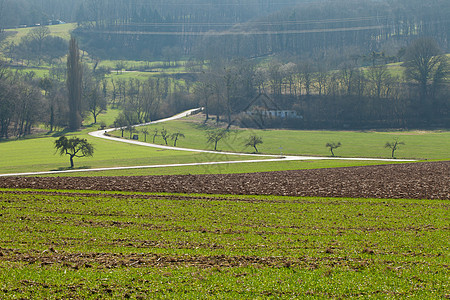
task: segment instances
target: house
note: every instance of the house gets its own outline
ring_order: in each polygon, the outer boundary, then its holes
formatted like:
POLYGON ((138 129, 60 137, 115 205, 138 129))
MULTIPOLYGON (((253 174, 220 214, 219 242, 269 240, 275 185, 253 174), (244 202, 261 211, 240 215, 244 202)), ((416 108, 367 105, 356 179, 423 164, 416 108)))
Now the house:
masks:
POLYGON ((271 117, 275 118, 292 119, 301 119, 303 118, 297 111, 293 110, 278 110, 274 109, 256 108, 257 107, 253 108, 253 109, 245 111, 246 114, 252 116, 256 116, 271 117))
POLYGON ((252 100, 249 104, 244 110, 244 113, 250 116, 254 116, 271 118, 290 119, 302 119, 303 117, 295 110, 279 107, 276 102, 265 93, 261 93, 252 100))

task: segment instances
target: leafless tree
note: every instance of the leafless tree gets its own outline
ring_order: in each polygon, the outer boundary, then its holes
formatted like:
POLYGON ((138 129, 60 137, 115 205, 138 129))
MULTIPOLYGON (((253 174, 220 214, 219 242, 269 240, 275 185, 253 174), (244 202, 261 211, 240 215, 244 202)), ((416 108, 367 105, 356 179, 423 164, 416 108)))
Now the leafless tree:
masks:
POLYGON ((82 85, 82 68, 80 60, 80 56, 77 41, 72 37, 70 41, 69 50, 69 54, 67 60, 67 86, 68 90, 69 112, 69 128, 72 130, 78 130, 81 126, 82 119, 81 114, 81 107, 82 85))
POLYGON ((224 129, 215 129, 217 130, 208 131, 207 134, 207 143, 210 144, 214 144, 214 151, 217 151, 217 148, 218 142, 222 140, 227 138, 230 132, 224 129))
POLYGON ((184 134, 180 132, 175 132, 177 133, 173 133, 171 136, 171 138, 174 142, 174 147, 176 147, 177 142, 179 138, 185 138, 185 135, 184 134))
POLYGON ((339 142, 335 143, 337 142, 330 142, 326 144, 326 148, 327 147, 330 149, 331 153, 331 154, 334 158, 335 155, 333 151, 333 150, 338 148, 341 147, 341 143, 339 142))
POLYGON ((254 148, 256 152, 258 152, 257 145, 262 144, 263 142, 262 138, 258 136, 254 135, 251 135, 247 140, 245 146, 248 147, 252 147, 254 148))
POLYGON ((385 148, 387 148, 391 149, 391 157, 394 158, 395 158, 395 151, 398 150, 399 146, 401 145, 405 145, 405 143, 401 141, 400 142, 398 138, 394 138, 394 141, 392 142, 388 142, 385 144, 385 148))
POLYGON ((164 141, 167 146, 168 144, 168 142, 167 141, 170 136, 169 132, 164 128, 162 128, 162 131, 161 129, 160 134, 164 141))
POLYGON ((429 86, 444 79, 448 73, 448 60, 446 56, 442 54, 442 52, 434 39, 425 37, 416 40, 406 49, 405 60, 404 67, 405 65, 405 73, 408 78, 417 82, 419 86, 420 95, 423 102, 429 95, 429 86))

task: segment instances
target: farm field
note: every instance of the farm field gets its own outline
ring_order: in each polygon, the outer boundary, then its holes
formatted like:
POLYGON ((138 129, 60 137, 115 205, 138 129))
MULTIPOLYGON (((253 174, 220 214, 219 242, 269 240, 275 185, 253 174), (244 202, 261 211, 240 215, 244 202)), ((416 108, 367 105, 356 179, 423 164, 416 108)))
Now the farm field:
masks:
MULTIPOLYGON (((213 160, 218 161, 244 160, 249 158, 233 156, 209 154, 208 157, 202 154, 170 150, 164 150, 96 139, 82 135, 81 133, 80 137, 85 137, 95 146, 95 152, 93 157, 75 159, 75 168, 79 168, 88 169, 102 167, 136 166, 141 165, 153 165, 179 163, 195 163, 213 160)), ((57 138, 50 137, 42 138, 3 142, 0 143, 0 174, 23 172, 61 170, 65 170, 70 166, 68 157, 55 154, 54 142, 57 138)))
MULTIPOLYGON (((96 125, 88 125, 80 132, 67 132, 66 135, 76 135, 88 139, 95 147, 94 157, 75 159, 75 168, 83 169, 174 164, 247 160, 257 158, 220 154, 221 151, 254 153, 254 149, 244 146, 246 140, 251 134, 263 137, 263 144, 257 146, 260 153, 280 155, 280 154, 318 156, 331 156, 325 144, 331 141, 340 141, 343 146, 335 150, 336 156, 344 158, 360 157, 377 158, 390 158, 390 150, 383 147, 386 142, 397 138, 405 142, 396 153, 396 157, 423 160, 449 160, 450 136, 449 131, 407 131, 385 132, 329 131, 271 130, 234 129, 228 139, 218 142, 218 154, 188 152, 158 149, 124 144, 91 137, 87 133, 98 129, 96 125)), ((101 171, 86 173, 70 173, 63 176, 119 176, 142 175, 217 174, 259 172, 359 166, 395 163, 390 162, 337 160, 309 160, 305 161, 251 163, 228 165, 218 165, 101 171)), ((55 155, 54 142, 59 134, 54 137, 48 134, 42 133, 31 138, 0 142, 0 174, 65 170, 69 165, 68 157, 55 155)), ((152 141, 152 130, 166 128, 170 133, 183 132, 185 137, 178 140, 177 146, 187 148, 212 150, 212 146, 206 143, 206 132, 213 127, 201 125, 201 114, 180 120, 147 126, 150 133, 147 137, 147 141, 152 141)), ((119 111, 111 109, 99 116, 99 121, 110 125, 119 111)), ((159 135, 154 142, 158 144, 165 144, 159 135)), ((139 140, 144 141, 144 135, 139 132, 139 140)), ((116 131, 112 135, 121 136, 120 131, 116 131)), ((123 136, 130 136, 127 131, 123 136)))
MULTIPOLYGON (((50 30, 50 35, 60 37, 68 41, 70 38, 70 34, 72 30, 76 28, 76 23, 67 23, 65 24, 54 25, 48 26, 49 32, 50 30)), ((7 37, 6 42, 13 42, 16 44, 20 43, 21 38, 26 36, 30 32, 37 27, 29 27, 27 28, 7 29, 4 31, 11 34, 7 37)))
POLYGON ((440 199, 450 200, 450 161, 444 162, 426 162, 341 168, 327 168, 321 169, 231 174, 172 175, 156 176, 66 177, 0 177, 0 188, 64 189, 69 190, 77 189, 88 190, 110 191, 187 193, 264 195, 361 198, 440 199))
MULTIPOLYGON (((446 130, 438 131, 335 131, 287 130, 273 130, 244 129, 234 128, 228 138, 219 142, 218 149, 222 151, 243 152, 251 153, 255 152, 254 148, 245 146, 246 141, 252 135, 262 136, 263 144, 257 146, 260 153, 275 154, 321 156, 330 156, 330 151, 325 145, 329 142, 341 142, 342 146, 334 151, 337 157, 347 157, 391 158, 391 150, 384 147, 387 142, 391 142, 396 138, 404 142, 395 153, 395 157, 421 160, 428 159, 450 159, 450 132, 446 130)), ((216 128, 210 123, 203 125, 203 113, 178 120, 145 126, 151 136, 154 130, 165 128, 169 133, 182 132, 187 138, 180 139, 178 143, 180 147, 199 149, 214 149, 213 145, 207 144, 207 131, 216 128)), ((161 145, 163 140, 159 137, 155 141, 161 145)), ((144 135, 140 133, 140 140, 144 142, 144 135)), ((115 131, 113 135, 120 136, 120 131, 115 131)), ((137 127, 139 131, 145 127, 137 127)))
POLYGON ((0 189, 0 216, 0 299, 33 298, 59 299, 64 298, 175 298, 232 299, 269 298, 298 299, 375 297, 380 298, 398 298, 441 299, 449 296, 449 266, 448 237, 450 225, 448 200, 381 199, 228 195, 121 192, 58 190, 0 189))
POLYGON ((231 164, 215 164, 192 166, 175 166, 160 168, 149 168, 99 171, 88 171, 76 173, 62 173, 55 175, 53 174, 41 175, 47 177, 90 177, 129 176, 142 176, 165 175, 190 175, 223 174, 232 174, 249 173, 268 172, 313 169, 332 168, 376 165, 385 164, 399 164, 400 162, 359 161, 338 160, 305 160, 301 161, 280 161, 254 162, 231 164))

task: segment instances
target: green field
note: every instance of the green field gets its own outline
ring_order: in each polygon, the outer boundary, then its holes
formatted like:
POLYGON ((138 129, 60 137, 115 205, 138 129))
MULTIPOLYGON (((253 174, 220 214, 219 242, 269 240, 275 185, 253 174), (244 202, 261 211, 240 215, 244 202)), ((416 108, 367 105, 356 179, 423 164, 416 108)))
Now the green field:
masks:
POLYGON ((56 192, 16 190, 1 190, 0 239, 0 299, 33 298, 59 299, 64 298, 130 298, 137 299, 160 298, 244 299, 267 298, 390 298, 441 299, 449 296, 448 243, 449 226, 448 201, 351 199, 193 195, 64 191, 56 192))
MULTIPOLYGON (((186 152, 170 150, 164 150, 121 143, 86 137, 95 146, 95 152, 93 157, 75 159, 75 168, 81 168, 85 169, 107 167, 117 167, 147 165, 153 165, 183 163, 194 163, 208 161, 243 160, 251 158, 245 158, 233 156, 208 154, 210 155, 204 155, 197 153, 186 152)), ((4 142, 0 143, 0 174, 12 173, 63 170, 70 166, 68 157, 56 155, 53 144, 56 138, 50 137, 4 142)))
MULTIPOLYGON (((253 134, 262 136, 264 143, 258 147, 261 153, 280 154, 320 156, 331 156, 325 144, 330 141, 339 141, 344 145, 334 151, 338 157, 358 157, 389 158, 391 150, 384 148, 384 144, 396 137, 407 143, 396 152, 397 158, 406 158, 434 160, 449 160, 450 135, 448 131, 421 132, 417 131, 395 132, 294 131, 290 130, 245 130, 235 129, 228 139, 219 143, 218 150, 223 151, 245 152, 252 153, 254 149, 244 146, 246 138, 253 134)), ((80 132, 66 134, 84 137, 94 144, 95 150, 94 157, 75 159, 75 167, 86 169, 109 167, 117 167, 206 162, 210 161, 243 160, 252 159, 256 157, 243 157, 228 155, 204 153, 206 154, 152 148, 126 144, 89 137, 87 133, 98 129, 97 125, 89 125, 80 132)), ((63 170, 69 166, 68 157, 55 156, 54 143, 57 137, 42 133, 32 138, 0 142, 0 174, 63 170)), ((71 176, 150 175, 175 174, 207 174, 257 172, 370 165, 386 163, 374 161, 361 161, 335 160, 329 161, 309 160, 307 161, 251 163, 241 164, 179 167, 99 172, 66 174, 71 176)), ((176 146, 197 149, 213 149, 206 142, 206 131, 210 129, 196 123, 201 116, 194 116, 187 119, 149 126, 149 130, 166 128, 171 133, 179 131, 184 133, 186 137, 179 140, 176 146)), ((99 117, 99 122, 103 121, 110 126, 119 111, 110 109, 99 117)), ((157 137, 155 143, 163 144, 161 137, 157 137)), ((142 142, 145 138, 140 132, 139 137, 142 142)), ((151 141, 152 137, 147 135, 147 141, 151 141)), ((84 124, 91 122, 88 118, 84 124)), ((114 133, 120 136, 120 131, 114 133)), ((125 131, 125 136, 130 135, 125 131)))
MULTIPOLYGON (((66 24, 54 25, 48 26, 51 35, 54 36, 60 37, 66 40, 69 40, 70 38, 71 31, 75 29, 77 24, 73 23, 68 23, 66 24)), ((29 27, 27 28, 10 29, 4 30, 8 33, 12 33, 6 40, 6 42, 13 42, 16 44, 20 43, 22 37, 26 36, 30 31, 36 28, 37 27, 29 27)))
MULTIPOLYGON (((330 156, 330 151, 325 145, 329 142, 341 142, 343 146, 335 150, 336 156, 347 157, 390 158, 391 151, 383 146, 388 142, 392 142, 396 138, 405 143, 396 152, 396 157, 422 160, 439 159, 443 160, 450 159, 450 131, 444 131, 327 131, 281 130, 236 129, 232 131, 228 139, 219 142, 218 149, 226 151, 254 153, 254 149, 250 147, 245 147, 246 140, 252 135, 262 136, 264 144, 257 146, 260 153, 273 154, 322 156, 330 156)), ((213 149, 212 145, 207 144, 206 131, 213 129, 212 125, 204 126, 198 121, 202 118, 201 114, 184 119, 152 125, 146 127, 151 134, 156 127, 159 131, 164 127, 169 133, 182 132, 187 137, 181 140, 176 144, 181 147, 200 149, 213 149)), ((162 145, 163 140, 159 137, 156 141, 162 145)), ((141 133, 139 138, 143 141, 144 137, 141 133)), ((114 132, 117 137, 121 132, 114 132)), ((137 129, 142 130, 143 126, 137 129)))

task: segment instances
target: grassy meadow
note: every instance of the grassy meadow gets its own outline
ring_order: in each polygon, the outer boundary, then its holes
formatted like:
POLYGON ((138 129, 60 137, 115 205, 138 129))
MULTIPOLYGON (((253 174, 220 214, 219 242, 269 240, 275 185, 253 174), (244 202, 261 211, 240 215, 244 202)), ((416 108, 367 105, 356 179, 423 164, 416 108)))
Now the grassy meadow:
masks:
MULTIPOLYGON (((231 131, 228 138, 219 142, 218 149, 222 151, 243 152, 251 153, 255 152, 254 148, 245 146, 246 142, 251 135, 262 136, 263 144, 257 146, 260 153, 269 154, 303 155, 314 156, 330 156, 330 151, 325 145, 329 142, 341 142, 342 146, 333 151, 337 157, 391 158, 391 150, 384 147, 387 142, 393 142, 395 138, 405 143, 395 153, 396 158, 427 160, 439 159, 443 160, 450 159, 450 131, 439 131, 318 131, 296 130, 276 130, 236 129, 231 131)), ((214 149, 213 145, 207 144, 206 131, 214 129, 213 122, 203 125, 202 120, 203 115, 196 115, 184 119, 146 126, 151 136, 155 129, 161 130, 163 128, 171 133, 182 132, 186 137, 177 141, 177 146, 198 149, 214 149)), ((156 142, 162 144, 162 137, 157 137, 156 142)), ((142 132, 139 140, 145 140, 142 132)), ((119 137, 120 131, 113 134, 119 137)), ((142 131, 143 127, 137 127, 142 131)))
POLYGON ((0 190, 0 213, 0 299, 33 298, 59 299, 64 298, 123 298, 144 299, 153 298, 218 299, 279 298, 283 299, 354 298, 396 298, 441 299, 447 297, 449 292, 448 254, 449 201, 369 199, 306 198, 262 196, 191 195, 66 191, 0 190))
MULTIPOLYGON (((90 124, 91 120, 87 118, 85 122, 86 126, 81 132, 70 132, 42 133, 25 139, 4 141, 0 142, 0 174, 63 170, 69 167, 69 157, 55 155, 54 142, 61 134, 86 138, 96 147, 93 157, 75 159, 75 168, 89 169, 107 167, 118 167, 223 161, 249 160, 255 158, 220 154, 221 151, 228 151, 254 153, 254 148, 244 146, 246 138, 255 134, 263 138, 263 144, 258 145, 259 153, 319 156, 331 156, 325 145, 328 141, 341 141, 342 147, 335 150, 335 155, 344 158, 358 157, 379 158, 390 158, 390 149, 383 148, 385 143, 397 137, 405 143, 396 153, 396 157, 425 160, 446 160, 450 158, 448 151, 450 147, 450 132, 446 131, 423 132, 419 131, 391 132, 297 131, 287 130, 250 130, 234 129, 228 139, 219 142, 217 154, 205 153, 205 154, 145 147, 94 138, 87 133, 98 129, 98 125, 90 124)), ((73 173, 64 176, 110 176, 184 174, 210 174, 256 172, 356 166, 383 164, 387 162, 338 160, 309 160, 307 161, 248 163, 228 165, 217 165, 142 169, 73 173)), ((150 133, 147 137, 148 142, 152 141, 152 131, 156 128, 160 130, 164 127, 171 133, 182 132, 186 138, 180 138, 177 143, 178 147, 198 149, 213 149, 212 145, 206 143, 206 133, 211 127, 200 124, 201 114, 181 120, 147 126, 150 133)), ((110 109, 105 113, 100 115, 98 121, 111 126, 119 111, 110 109)), ((154 142, 160 144, 165 144, 159 135, 154 142)), ((139 139, 144 142, 144 135, 139 132, 139 139)), ((114 135, 121 136, 120 131, 115 131, 114 135)), ((169 145, 173 145, 173 141, 169 141, 169 145)), ((124 136, 130 136, 127 131, 124 136)))
MULTIPOLYGON (((172 150, 163 150, 154 148, 137 146, 128 144, 102 140, 83 135, 76 135, 87 138, 95 147, 94 157, 75 158, 75 168, 81 168, 86 169, 108 167, 120 167, 146 165, 153 165, 183 163, 194 163, 208 161, 243 160, 250 159, 235 156, 219 155, 210 154, 206 156, 198 153, 185 152, 172 150)), ((24 140, 3 142, 0 143, 0 174, 31 172, 63 170, 67 169, 70 165, 68 156, 60 156, 55 153, 54 142, 57 138, 51 137, 28 139, 24 140)))
MULTIPOLYGON (((50 35, 60 37, 68 41, 70 38, 71 31, 76 28, 76 23, 65 23, 67 24, 52 25, 47 27, 50 31, 50 35)), ((8 43, 13 42, 16 44, 20 44, 21 38, 26 36, 30 32, 37 27, 26 27, 28 28, 6 29, 5 31, 10 34, 5 41, 8 43)))

